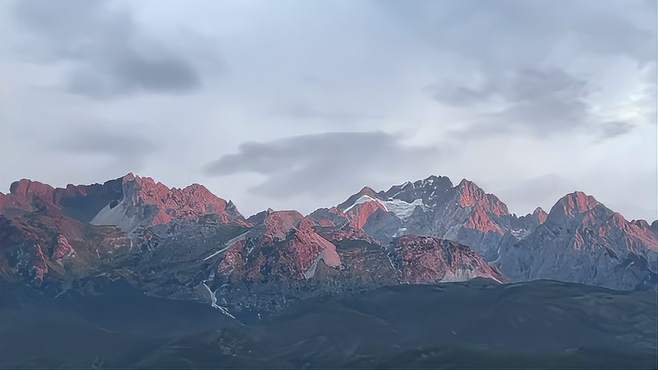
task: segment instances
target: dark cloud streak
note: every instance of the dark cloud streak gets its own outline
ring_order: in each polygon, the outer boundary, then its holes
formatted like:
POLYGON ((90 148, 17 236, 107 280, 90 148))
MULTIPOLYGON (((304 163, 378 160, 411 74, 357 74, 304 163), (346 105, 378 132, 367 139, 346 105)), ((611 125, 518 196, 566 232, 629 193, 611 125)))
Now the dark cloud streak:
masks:
POLYGON ((67 88, 74 93, 97 98, 117 97, 139 91, 170 93, 183 93, 197 89, 201 83, 199 75, 193 65, 184 58, 157 41, 149 38, 141 33, 130 13, 112 8, 108 1, 88 1, 84 0, 56 1, 21 0, 17 2, 14 11, 17 19, 34 37, 28 39, 30 43, 35 43, 42 51, 45 62, 60 61, 70 62, 72 66, 67 79, 67 88))
POLYGON ((534 135, 550 135, 574 129, 582 125, 588 125, 591 120, 589 113, 591 108, 584 99, 588 92, 587 82, 576 78, 559 69, 520 69, 490 77, 479 87, 440 85, 431 85, 426 89, 437 102, 467 108, 476 105, 482 105, 496 101, 496 107, 494 111, 483 112, 479 123, 464 130, 473 135, 485 126, 484 132, 488 134, 494 132, 507 133, 511 130, 519 132, 527 132, 534 135))
POLYGON ((372 184, 383 179, 394 179, 412 176, 411 172, 423 166, 429 169, 438 165, 441 160, 441 153, 437 148, 405 145, 399 137, 381 132, 337 132, 297 136, 266 142, 249 142, 241 144, 237 153, 226 155, 206 166, 206 173, 213 175, 228 175, 249 172, 257 173, 267 177, 263 183, 253 186, 250 190, 261 195, 276 197, 287 197, 303 194, 323 197, 336 194, 341 195, 348 194, 366 184, 372 184))

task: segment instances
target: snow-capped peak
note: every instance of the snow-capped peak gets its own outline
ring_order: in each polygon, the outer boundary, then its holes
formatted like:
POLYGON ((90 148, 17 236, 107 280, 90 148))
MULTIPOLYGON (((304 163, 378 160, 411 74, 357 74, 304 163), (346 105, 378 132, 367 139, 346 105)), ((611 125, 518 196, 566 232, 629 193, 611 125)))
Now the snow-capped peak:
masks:
POLYGON ((344 210, 344 212, 347 212, 354 207, 360 204, 361 204, 373 201, 380 203, 388 211, 385 204, 380 200, 372 197, 368 195, 363 195, 356 199, 354 203, 344 210))
POLYGON ((399 219, 405 220, 411 216, 416 208, 416 207, 420 207, 424 210, 426 207, 421 199, 417 199, 410 203, 404 201, 399 199, 391 199, 383 202, 383 203, 387 210, 395 214, 399 219))
POLYGON ((387 212, 391 212, 404 221, 411 216, 416 207, 426 208, 426 207, 421 199, 417 199, 410 203, 399 199, 391 198, 385 201, 374 198, 368 195, 361 195, 354 203, 343 211, 347 212, 354 207, 361 204, 374 201, 382 205, 387 212))

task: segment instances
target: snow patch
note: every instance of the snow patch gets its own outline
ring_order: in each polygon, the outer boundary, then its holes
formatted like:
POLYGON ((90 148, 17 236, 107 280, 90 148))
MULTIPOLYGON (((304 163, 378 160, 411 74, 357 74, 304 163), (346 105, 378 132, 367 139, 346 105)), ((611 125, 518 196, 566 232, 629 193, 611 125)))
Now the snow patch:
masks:
POLYGON ((343 211, 347 212, 354 207, 360 204, 366 203, 374 201, 382 205, 387 212, 391 212, 401 219, 404 220, 408 219, 413 213, 417 206, 423 209, 427 208, 421 199, 417 199, 410 203, 404 201, 399 199, 391 198, 385 201, 380 200, 367 195, 362 195, 349 207, 343 211))
POLYGON ((377 199, 374 198, 368 195, 363 195, 357 199, 350 207, 346 208, 343 212, 347 212, 354 207, 361 204, 370 202, 374 201, 379 203, 386 208, 386 206, 381 200, 377 199))
POLYGON ((405 234, 407 230, 407 228, 405 227, 401 227, 394 233, 393 237, 397 237, 405 234))
POLYGON ((223 248, 220 249, 208 256, 202 260, 206 261, 215 256, 229 249, 235 244, 239 241, 244 240, 249 232, 250 231, 247 231, 231 239, 225 243, 223 248))
POLYGON ((399 219, 405 220, 409 218, 413 213, 417 206, 424 210, 426 207, 421 199, 417 199, 410 203, 404 201, 399 199, 391 199, 383 202, 387 210, 395 214, 399 219))
POLYGON ((519 240, 524 238, 528 236, 530 233, 530 231, 526 229, 514 229, 510 230, 510 232, 515 238, 519 240))
POLYGON ((313 278, 317 269, 318 264, 321 259, 321 255, 319 255, 314 261, 307 271, 306 270, 303 274, 305 279, 307 280, 313 278))

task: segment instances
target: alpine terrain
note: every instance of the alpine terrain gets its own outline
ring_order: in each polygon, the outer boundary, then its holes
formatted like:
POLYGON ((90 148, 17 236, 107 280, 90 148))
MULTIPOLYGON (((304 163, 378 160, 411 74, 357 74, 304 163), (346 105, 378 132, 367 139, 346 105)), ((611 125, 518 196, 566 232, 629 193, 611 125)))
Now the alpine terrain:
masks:
POLYGON ((583 192, 568 193, 547 212, 539 208, 523 217, 512 214, 501 200, 466 179, 454 184, 448 177, 434 176, 377 191, 365 186, 342 203, 304 215, 294 210, 266 210, 245 218, 233 202, 222 199, 197 183, 178 190, 151 179, 130 174, 99 184, 56 187, 25 179, 13 183, 7 194, 0 193, 0 367, 307 367, 509 367, 511 363, 529 367, 651 367, 656 365, 658 221, 628 220, 583 192))

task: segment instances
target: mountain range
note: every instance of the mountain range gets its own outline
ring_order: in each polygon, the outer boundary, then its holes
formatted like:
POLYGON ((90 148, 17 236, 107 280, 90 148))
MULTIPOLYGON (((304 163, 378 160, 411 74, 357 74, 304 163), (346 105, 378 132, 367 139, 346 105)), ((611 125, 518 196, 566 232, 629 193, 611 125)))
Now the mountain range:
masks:
POLYGON ((658 221, 628 220, 581 191, 565 195, 547 212, 539 208, 524 217, 512 214, 501 200, 466 179, 455 185, 446 177, 433 176, 380 191, 365 187, 339 204, 304 215, 294 210, 266 210, 245 218, 233 202, 222 199, 199 184, 174 189, 152 179, 131 174, 99 184, 56 187, 25 179, 13 183, 8 194, 0 194, 0 368, 219 368, 467 368, 511 368, 653 368, 656 362, 658 221))
POLYGON ((332 208, 322 208, 305 215, 293 210, 276 211, 268 209, 246 219, 232 202, 218 197, 198 183, 177 190, 151 179, 130 174, 101 184, 75 185, 59 188, 25 179, 12 183, 9 194, 0 194, 0 280, 57 295, 70 290, 83 290, 97 276, 124 279, 150 295, 164 298, 205 302, 230 317, 243 314, 276 312, 301 299, 404 284, 433 284, 483 278, 502 283, 547 279, 622 290, 655 289, 658 266, 658 221, 628 220, 583 192, 570 193, 558 200, 548 213, 538 207, 533 213, 518 217, 498 198, 465 179, 454 185, 449 178, 433 176, 380 191, 365 187, 332 208))

